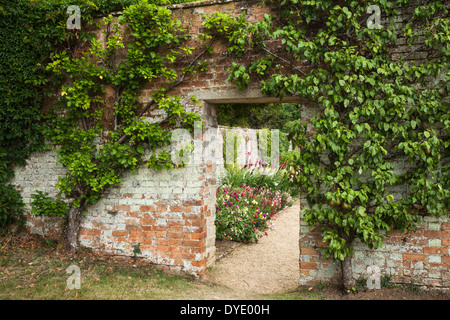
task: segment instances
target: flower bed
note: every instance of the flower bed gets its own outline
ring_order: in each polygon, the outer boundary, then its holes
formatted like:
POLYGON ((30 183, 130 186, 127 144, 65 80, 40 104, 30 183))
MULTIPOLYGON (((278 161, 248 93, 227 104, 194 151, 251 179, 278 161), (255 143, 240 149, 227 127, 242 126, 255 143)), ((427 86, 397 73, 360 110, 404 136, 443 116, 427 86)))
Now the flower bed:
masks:
POLYGON ((216 192, 217 197, 216 208, 216 238, 220 240, 225 239, 242 242, 255 242, 267 232, 269 220, 278 212, 287 206, 291 206, 293 202, 290 194, 286 192, 275 191, 264 187, 252 187, 241 185, 237 187, 228 186, 219 187, 216 192))

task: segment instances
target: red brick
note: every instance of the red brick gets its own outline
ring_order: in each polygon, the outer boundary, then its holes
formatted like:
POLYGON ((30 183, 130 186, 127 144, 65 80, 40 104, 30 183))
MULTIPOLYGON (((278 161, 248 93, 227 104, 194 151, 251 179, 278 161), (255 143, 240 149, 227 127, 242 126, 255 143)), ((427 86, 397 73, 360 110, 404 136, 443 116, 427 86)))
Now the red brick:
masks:
POLYGON ((80 231, 80 235, 99 235, 101 234, 101 230, 95 229, 81 229, 80 231))
POLYGON ((422 254, 405 253, 404 255, 403 253, 403 258, 404 260, 415 261, 426 261, 426 255, 422 254))
POLYGON ((447 256, 441 256, 441 262, 445 264, 450 265, 450 256, 446 255, 447 256))
POLYGON ((183 233, 183 226, 177 225, 170 225, 167 230, 168 232, 172 232, 183 233))
POLYGON ((155 210, 153 206, 141 206, 140 209, 141 212, 154 212, 155 210))
POLYGON ((167 238, 174 239, 184 239, 184 234, 181 232, 169 232, 171 231, 167 232, 167 238))
POLYGON ((205 267, 206 265, 206 260, 203 260, 199 261, 192 261, 192 263, 191 264, 196 267, 205 267))
POLYGON ((140 248, 142 250, 155 252, 153 251, 156 251, 156 246, 149 244, 144 244, 146 243, 142 244, 141 243, 140 248))
POLYGON ((449 233, 445 231, 426 230, 425 230, 424 232, 424 236, 430 238, 435 238, 448 239, 449 237, 449 233))
POLYGON ((170 240, 168 240, 168 245, 173 246, 182 246, 184 241, 185 240, 172 239, 170 240))
POLYGON ((125 227, 127 231, 141 231, 143 230, 141 225, 131 224, 126 224, 125 227))
POLYGON ((439 247, 424 247, 423 250, 424 253, 427 254, 442 254, 447 252, 448 250, 447 248, 439 247))
POLYGON ((184 239, 182 243, 182 245, 190 247, 198 247, 202 245, 203 244, 199 241, 192 240, 188 240, 184 239))
POLYGON ((165 238, 166 238, 167 234, 167 231, 156 231, 154 232, 155 236, 154 237, 158 239, 165 238))
POLYGON ((450 222, 445 222, 441 224, 441 229, 444 230, 450 230, 450 222))
POLYGON ((165 206, 159 206, 161 205, 157 206, 157 211, 160 212, 166 212, 167 211, 167 207, 165 206))
POLYGON ((185 252, 184 248, 179 246, 169 246, 166 248, 166 252, 177 253, 185 252))
POLYGON ((166 248, 168 247, 165 246, 157 245, 156 247, 156 251, 161 252, 166 252, 166 248))
POLYGON ((412 232, 406 233, 405 232, 405 236, 407 236, 407 238, 413 237, 411 238, 418 237, 423 237, 424 235, 424 230, 419 228, 416 232, 410 231, 412 232))
POLYGON ((319 254, 318 250, 315 249, 310 247, 306 247, 304 248, 300 248, 300 255, 317 255, 319 254))
POLYGON ((201 240, 202 238, 203 237, 199 234, 198 234, 189 233, 184 235, 184 239, 195 240, 201 240))
POLYGON ((150 238, 143 238, 142 243, 145 244, 154 244, 154 240, 150 238))
MULTIPOLYGON (((183 226, 185 225, 185 221, 180 219, 172 219, 167 221, 167 225, 169 226, 169 229, 173 231, 175 228, 175 226, 183 226)), ((180 231, 182 230, 181 228, 180 231)))
POLYGON ((390 236, 400 236, 404 234, 400 231, 396 230, 391 230, 387 232, 387 235, 390 236))
POLYGON ((316 269, 317 264, 316 263, 300 262, 300 269, 316 269))
POLYGON ((167 226, 161 225, 154 225, 153 227, 152 225, 152 230, 157 231, 167 231, 167 226))
POLYGON ((187 221, 186 222, 186 226, 195 226, 199 227, 204 226, 205 222, 203 219, 191 219, 187 221))
POLYGON ((140 237, 144 237, 145 233, 146 232, 140 231, 130 231, 129 234, 129 236, 135 238, 140 237))
POLYGON ((184 207, 178 206, 170 206, 170 211, 173 212, 182 212, 184 211, 184 207))
POLYGON ((155 220, 153 219, 140 219, 140 224, 143 226, 155 225, 155 220))
POLYGON ((327 247, 329 244, 329 242, 324 242, 319 240, 318 242, 317 240, 317 246, 320 247, 327 247))
POLYGON ((446 264, 438 263, 429 263, 429 267, 432 268, 444 268, 448 266, 446 264))
POLYGON ((112 236, 119 237, 123 236, 127 236, 128 235, 128 231, 122 230, 115 230, 113 231, 112 232, 112 236))
POLYGON ((140 221, 137 219, 125 219, 124 221, 126 225, 130 225, 135 226, 140 225, 140 221))
POLYGON ((189 201, 184 201, 183 205, 188 206, 203 206, 204 204, 204 200, 187 200, 189 201))
POLYGON ((182 261, 182 259, 187 259, 189 258, 186 258, 191 256, 191 254, 187 254, 183 252, 169 252, 168 254, 168 258, 173 259, 180 261, 182 261))
POLYGON ((130 211, 130 206, 128 205, 116 205, 113 210, 116 211, 130 211))
POLYGON ((136 217, 140 216, 140 213, 136 212, 127 212, 126 215, 128 217, 136 217))
POLYGON ((310 271, 308 270, 302 269, 301 268, 300 273, 306 276, 309 276, 310 271))

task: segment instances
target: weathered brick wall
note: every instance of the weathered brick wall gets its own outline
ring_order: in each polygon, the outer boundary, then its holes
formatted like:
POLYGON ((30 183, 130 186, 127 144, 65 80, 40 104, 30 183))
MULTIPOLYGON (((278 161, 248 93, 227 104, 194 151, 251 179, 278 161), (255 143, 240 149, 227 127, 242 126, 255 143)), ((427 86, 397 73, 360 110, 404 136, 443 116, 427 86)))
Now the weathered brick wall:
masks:
MULTIPOLYGON (((88 211, 83 220, 79 239, 82 246, 117 255, 133 256, 133 245, 140 243, 143 257, 147 258, 151 263, 174 266, 181 270, 195 273, 204 270, 208 261, 212 262, 214 255, 214 244, 206 233, 214 235, 214 230, 210 230, 214 200, 209 195, 208 171, 212 171, 211 166, 203 165, 169 171, 156 172, 147 167, 142 167, 136 174, 130 173, 124 177, 124 182, 117 188, 111 190, 95 205, 88 207, 88 211)), ((17 170, 14 182, 22 192, 22 196, 27 204, 31 202, 30 195, 37 190, 47 191, 51 196, 56 194, 55 185, 57 181, 57 176, 64 173, 64 168, 56 165, 56 154, 51 152, 32 155, 26 167, 17 170)), ((54 238, 60 236, 61 220, 57 218, 41 217, 37 218, 28 214, 27 228, 31 232, 54 238)))
MULTIPOLYGON (((367 279, 370 275, 366 268, 375 264, 380 268, 381 276, 390 276, 393 283, 413 284, 436 287, 450 287, 450 223, 448 217, 424 217, 417 231, 407 234, 396 231, 389 232, 382 248, 375 250, 370 250, 358 240, 355 246, 354 256, 352 260, 354 277, 358 279, 367 279)), ((312 229, 304 221, 301 216, 300 225, 300 285, 311 285, 318 281, 329 282, 338 282, 340 278, 340 266, 329 259, 324 259, 319 248, 326 244, 321 241, 320 231, 319 227, 312 229)))
MULTIPOLYGON (((135 174, 128 173, 120 187, 111 190, 98 204, 90 207, 82 222, 80 241, 82 246, 117 255, 133 256, 133 245, 140 243, 142 254, 149 262, 194 274, 202 274, 215 258, 215 198, 217 161, 212 160, 218 153, 210 146, 213 142, 210 136, 202 134, 196 145, 195 152, 208 153, 201 161, 187 167, 169 171, 157 172, 144 166, 135 174)), ((357 246, 354 261, 354 272, 357 277, 365 277, 366 267, 375 264, 381 268, 382 274, 391 275, 395 281, 444 286, 450 286, 449 273, 449 222, 447 218, 424 218, 422 227, 413 235, 401 235, 392 231, 381 250, 367 250, 362 246, 357 246)), ((266 103, 280 101, 262 96, 254 82, 247 91, 239 91, 234 85, 227 82, 227 69, 233 61, 240 63, 247 62, 255 52, 250 52, 241 58, 232 58, 226 52, 226 44, 217 42, 211 55, 205 56, 209 69, 206 73, 190 75, 188 81, 175 89, 172 93, 183 96, 183 103, 189 108, 200 112, 208 129, 217 130, 216 109, 219 103, 266 103), (194 95, 200 100, 201 106, 194 105, 189 98, 194 95)), ((277 8, 261 7, 258 2, 240 1, 222 1, 218 0, 170 6, 175 16, 187 26, 192 36, 191 45, 199 49, 197 35, 202 29, 202 14, 220 11, 237 16, 245 9, 252 20, 263 19, 264 13, 277 13, 277 8)), ((310 230, 300 215, 300 284, 305 285, 320 281, 329 281, 338 278, 338 266, 322 257, 319 251, 321 243, 319 229, 310 230)), ((64 174, 64 168, 56 165, 56 154, 52 151, 31 156, 26 167, 17 169, 14 181, 29 207, 31 193, 38 189, 56 195, 55 185, 58 175, 64 174)), ((30 232, 54 237, 59 235, 61 220, 54 218, 36 218, 27 213, 27 227, 30 232)), ((149 101, 152 93, 162 83, 155 82, 146 87, 141 97, 142 102, 149 101)), ((305 106, 302 112, 303 121, 307 122, 318 110, 305 106)), ((426 53, 418 50, 408 58, 424 59, 426 53)), ((397 52, 402 52, 402 38, 398 38, 397 52)), ((287 97, 285 102, 300 101, 295 97, 287 97)), ((271 48, 278 53, 278 48, 275 42, 271 48)))
MULTIPOLYGON (((421 219, 421 225, 416 232, 405 234, 395 231, 388 232, 387 237, 382 248, 375 250, 370 250, 360 242, 356 242, 354 255, 352 261, 354 277, 358 279, 367 279, 370 275, 366 268, 374 265, 380 268, 381 276, 390 276, 392 282, 408 284, 413 283, 419 285, 450 288, 450 220, 448 216, 438 217, 425 217, 421 219)), ((320 248, 326 244, 321 241, 320 226, 311 229, 303 218, 304 214, 300 213, 300 233, 299 237, 300 257, 300 285, 311 285, 318 281, 329 282, 338 282, 341 277, 341 270, 339 265, 323 257, 320 248)), ((413 51, 402 34, 398 34, 395 46, 391 47, 394 57, 404 56, 405 63, 423 63, 432 58, 429 51, 422 44, 426 37, 420 37, 416 40, 413 51)), ((401 30, 411 18, 417 5, 412 5, 406 9, 400 10, 400 14, 396 20, 395 26, 397 30, 401 30)), ((306 122, 319 111, 304 105, 302 112, 302 119, 306 122)), ((401 170, 407 167, 408 163, 395 163, 396 170, 401 170)), ((392 191, 394 196, 400 195, 404 190, 395 187, 392 191)), ((307 203, 305 198, 301 198, 301 207, 305 208, 307 203)), ((387 23, 382 11, 381 25, 387 23)))

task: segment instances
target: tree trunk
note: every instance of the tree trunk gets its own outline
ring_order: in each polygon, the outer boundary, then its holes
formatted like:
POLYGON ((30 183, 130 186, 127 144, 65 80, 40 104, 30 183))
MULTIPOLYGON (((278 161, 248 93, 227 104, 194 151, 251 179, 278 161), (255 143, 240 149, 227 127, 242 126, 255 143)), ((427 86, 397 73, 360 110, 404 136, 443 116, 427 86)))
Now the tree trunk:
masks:
POLYGON ((69 254, 75 254, 79 251, 78 238, 81 222, 81 218, 84 206, 82 205, 79 207, 75 207, 71 205, 68 212, 65 228, 64 227, 65 245, 66 249, 69 254))
POLYGON ((342 281, 344 292, 352 292, 352 289, 356 287, 356 283, 354 279, 353 278, 351 256, 347 255, 343 261, 341 261, 342 277, 342 281))

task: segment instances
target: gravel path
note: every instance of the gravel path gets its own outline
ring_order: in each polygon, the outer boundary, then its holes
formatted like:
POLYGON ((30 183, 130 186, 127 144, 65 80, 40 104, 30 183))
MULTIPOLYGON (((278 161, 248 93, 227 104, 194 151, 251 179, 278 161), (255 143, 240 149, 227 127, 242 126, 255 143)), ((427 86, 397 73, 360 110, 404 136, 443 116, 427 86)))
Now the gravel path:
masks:
POLYGON ((281 293, 294 290, 298 287, 299 273, 299 248, 298 244, 299 230, 299 201, 297 200, 293 206, 285 209, 277 214, 274 219, 275 229, 268 231, 268 235, 260 239, 257 243, 251 244, 234 245, 233 251, 216 262, 210 273, 209 277, 212 282, 217 284, 226 286, 234 290, 244 291, 256 294, 266 294, 281 293))

